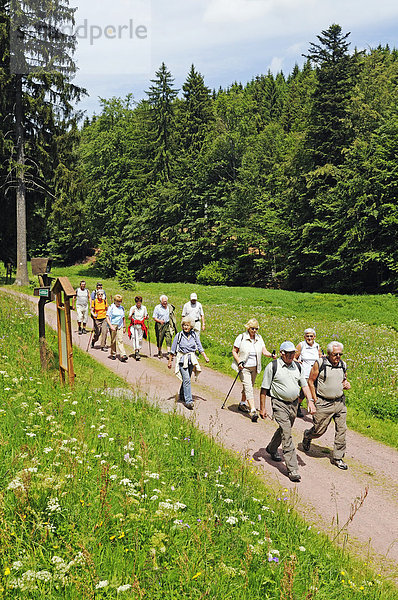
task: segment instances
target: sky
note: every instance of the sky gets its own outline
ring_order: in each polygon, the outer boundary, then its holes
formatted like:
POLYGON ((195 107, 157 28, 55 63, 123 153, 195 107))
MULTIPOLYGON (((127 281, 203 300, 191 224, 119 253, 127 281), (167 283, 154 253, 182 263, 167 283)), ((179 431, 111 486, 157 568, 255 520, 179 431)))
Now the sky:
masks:
POLYGON ((106 0, 70 0, 69 5, 76 8, 74 32, 77 36, 78 45, 74 56, 78 69, 74 82, 87 90, 89 95, 80 102, 78 108, 85 111, 88 116, 102 112, 100 98, 123 97, 130 93, 137 102, 145 97, 155 73, 163 61, 172 74, 177 88, 181 88, 192 63, 203 76, 209 88, 227 87, 236 81, 245 83, 257 75, 270 71, 275 74, 281 70, 288 76, 296 62, 300 67, 305 59, 301 55, 307 52, 311 42, 317 42, 317 35, 334 23, 338 23, 345 33, 350 32, 351 49, 367 49, 388 43, 391 47, 398 47, 398 0, 106 0))

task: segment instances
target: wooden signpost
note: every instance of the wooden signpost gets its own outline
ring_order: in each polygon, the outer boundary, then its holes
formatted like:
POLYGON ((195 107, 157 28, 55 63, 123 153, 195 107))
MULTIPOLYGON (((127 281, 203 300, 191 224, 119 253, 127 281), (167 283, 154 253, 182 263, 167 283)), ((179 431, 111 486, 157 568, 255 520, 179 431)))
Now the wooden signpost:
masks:
POLYGON ((52 289, 53 294, 55 294, 57 310, 57 319, 58 341, 60 378, 64 384, 67 376, 70 385, 74 384, 75 375, 73 365, 73 351, 70 306, 70 298, 76 295, 75 291, 67 277, 59 277, 55 282, 52 289))
POLYGON ((40 357, 42 369, 46 370, 48 368, 47 349, 45 335, 45 305, 55 299, 51 292, 51 283, 52 279, 49 275, 51 269, 52 259, 47 257, 47 258, 31 258, 32 273, 38 277, 40 287, 34 289, 34 295, 39 297, 38 307, 39 325, 39 341, 40 357))

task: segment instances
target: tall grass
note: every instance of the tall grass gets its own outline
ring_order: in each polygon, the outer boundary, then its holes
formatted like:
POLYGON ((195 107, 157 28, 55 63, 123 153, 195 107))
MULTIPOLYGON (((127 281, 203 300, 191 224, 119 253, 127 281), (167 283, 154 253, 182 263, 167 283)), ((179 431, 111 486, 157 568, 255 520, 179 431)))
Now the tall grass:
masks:
MULTIPOLYGON (((320 533, 307 526, 293 509, 296 498, 283 489, 277 497, 256 478, 253 467, 219 446, 196 429, 194 424, 174 414, 165 414, 122 387, 123 383, 85 354, 75 350, 76 370, 81 374, 73 390, 60 385, 56 368, 45 374, 39 371, 36 331, 37 324, 28 307, 2 296, 0 300, 1 355, 0 398, 1 495, 0 500, 1 596, 5 598, 56 599, 106 598, 195 599, 203 598, 240 599, 318 598, 323 600, 363 598, 393 600, 396 591, 382 578, 383 572, 373 573, 368 566, 352 560, 320 533)), ((50 349, 56 355, 54 336, 49 336, 50 349)))

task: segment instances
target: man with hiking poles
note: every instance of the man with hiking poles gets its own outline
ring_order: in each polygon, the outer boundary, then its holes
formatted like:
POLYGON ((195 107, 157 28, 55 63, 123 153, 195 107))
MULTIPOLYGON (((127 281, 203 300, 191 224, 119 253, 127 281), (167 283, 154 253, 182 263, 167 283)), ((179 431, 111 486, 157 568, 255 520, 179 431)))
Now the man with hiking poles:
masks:
POLYGON ((334 340, 327 345, 327 357, 323 357, 317 360, 312 367, 308 381, 308 385, 312 393, 312 397, 316 399, 316 411, 313 417, 314 426, 310 429, 305 430, 302 445, 305 452, 310 451, 311 440, 321 437, 326 431, 333 418, 335 425, 335 433, 332 463, 342 470, 347 470, 348 466, 343 460, 346 448, 346 416, 347 412, 345 401, 344 390, 348 390, 351 386, 346 376, 346 364, 341 359, 344 345, 334 340))
POLYGON ((265 370, 260 395, 260 415, 265 419, 266 415, 265 403, 267 394, 271 399, 274 419, 279 426, 268 445, 266 449, 272 460, 279 462, 283 460, 277 451, 281 443, 289 479, 294 482, 300 482, 301 477, 298 471, 298 465, 296 453, 291 433, 291 429, 297 416, 299 391, 302 389, 308 401, 308 409, 311 414, 315 414, 315 406, 310 389, 305 378, 302 374, 300 365, 294 361, 296 346, 291 341, 284 341, 280 347, 280 357, 268 364, 265 370))

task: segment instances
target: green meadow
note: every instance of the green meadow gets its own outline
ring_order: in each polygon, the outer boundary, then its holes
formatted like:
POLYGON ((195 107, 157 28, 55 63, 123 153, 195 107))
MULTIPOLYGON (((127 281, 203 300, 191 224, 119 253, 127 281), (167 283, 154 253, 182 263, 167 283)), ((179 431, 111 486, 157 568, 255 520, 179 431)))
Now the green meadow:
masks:
POLYGON ((1 598, 58 599, 202 599, 277 600, 310 599, 329 600, 354 599, 394 600, 397 591, 385 579, 383 571, 351 558, 319 531, 305 523, 295 510, 297 496, 285 490, 270 492, 256 475, 253 465, 228 452, 196 429, 194 424, 173 413, 165 414, 126 388, 124 383, 82 351, 74 350, 75 367, 79 376, 73 389, 61 386, 58 377, 55 333, 48 331, 50 370, 44 374, 40 369, 37 342, 37 319, 29 306, 1 293, 0 300, 0 446, 1 450, 0 541, 1 556, 0 589, 1 598))
MULTIPOLYGON (((53 268, 53 276, 68 276, 73 285, 77 287, 81 278, 85 279, 91 291, 99 279, 110 297, 120 291, 124 298, 123 303, 127 310, 134 302, 134 296, 138 293, 142 295, 150 316, 161 293, 167 294, 178 315, 192 291, 196 291, 204 307, 206 318, 206 329, 201 338, 213 369, 232 375, 231 364, 231 348, 236 335, 244 330, 244 325, 249 318, 256 317, 260 324, 260 331, 268 350, 278 349, 282 341, 289 339, 296 344, 303 339, 303 332, 306 327, 314 327, 317 332, 317 339, 324 351, 329 341, 336 339, 345 345, 344 358, 348 367, 348 376, 353 388, 347 393, 348 415, 348 424, 350 428, 391 446, 398 447, 398 302, 396 296, 390 294, 355 296, 291 292, 280 290, 240 287, 214 287, 189 284, 137 283, 136 291, 123 291, 115 279, 103 279, 91 265, 77 265, 69 268, 53 268)), ((155 341, 153 326, 150 340, 155 341)), ((261 386, 261 375, 256 382, 261 386)), ((32 294, 32 288, 25 290, 32 294)))

